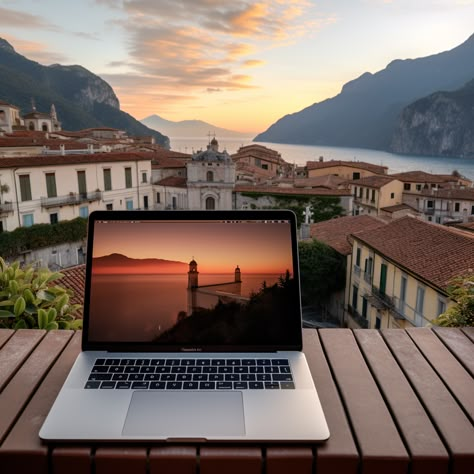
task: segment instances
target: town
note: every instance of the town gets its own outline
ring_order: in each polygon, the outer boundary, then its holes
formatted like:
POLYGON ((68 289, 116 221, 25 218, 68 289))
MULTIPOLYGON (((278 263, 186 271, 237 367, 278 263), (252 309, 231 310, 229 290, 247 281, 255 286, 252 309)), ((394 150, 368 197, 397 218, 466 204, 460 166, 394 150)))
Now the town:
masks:
MULTIPOLYGON (((317 303, 317 308, 306 307, 305 324, 313 327, 330 326, 357 328, 403 328, 426 326, 456 303, 449 296, 448 287, 453 278, 472 274, 474 266, 474 190, 472 181, 455 172, 450 175, 431 174, 421 170, 388 175, 388 168, 359 161, 336 161, 322 157, 303 166, 293 165, 276 151, 258 144, 242 146, 234 155, 220 149, 218 139, 210 134, 207 149, 190 154, 172 151, 154 143, 153 137, 132 137, 122 130, 111 128, 91 128, 72 132, 63 130, 53 103, 49 112, 37 111, 33 104, 31 112, 22 114, 17 106, 0 100, 0 231, 3 235, 39 224, 54 225, 79 218, 86 219, 93 210, 253 209, 266 208, 289 208, 295 210, 299 219, 301 245, 314 239, 327 245, 345 262, 345 281, 342 288, 317 303)), ((79 236, 77 240, 16 247, 9 253, 8 260, 59 270, 66 276, 61 283, 74 290, 76 301, 81 303, 84 279, 85 236, 79 236)))

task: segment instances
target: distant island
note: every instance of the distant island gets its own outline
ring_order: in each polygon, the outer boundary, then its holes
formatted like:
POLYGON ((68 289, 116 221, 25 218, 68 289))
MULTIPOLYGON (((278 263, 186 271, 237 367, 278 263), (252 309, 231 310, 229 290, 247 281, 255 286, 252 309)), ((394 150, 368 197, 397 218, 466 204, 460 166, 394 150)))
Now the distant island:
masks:
POLYGON ((193 120, 173 121, 167 120, 155 114, 147 117, 141 120, 141 123, 152 129, 157 130, 170 137, 177 138, 187 138, 204 137, 210 133, 219 137, 220 138, 248 138, 252 136, 252 132, 247 134, 219 127, 201 120, 193 120))
POLYGON ((93 258, 93 265, 92 269, 94 274, 141 274, 186 273, 188 269, 188 264, 181 262, 155 258, 139 259, 130 258, 124 255, 117 253, 113 253, 109 255, 93 258))

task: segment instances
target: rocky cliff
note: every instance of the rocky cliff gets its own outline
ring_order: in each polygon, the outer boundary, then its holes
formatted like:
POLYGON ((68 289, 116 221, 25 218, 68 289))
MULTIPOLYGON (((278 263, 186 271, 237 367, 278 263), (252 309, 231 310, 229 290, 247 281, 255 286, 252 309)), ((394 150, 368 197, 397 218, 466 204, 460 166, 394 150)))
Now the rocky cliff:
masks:
POLYGON ((391 150, 398 153, 434 156, 447 156, 474 157, 474 78, 460 89, 450 92, 438 92, 416 101, 403 109, 392 139, 391 150))

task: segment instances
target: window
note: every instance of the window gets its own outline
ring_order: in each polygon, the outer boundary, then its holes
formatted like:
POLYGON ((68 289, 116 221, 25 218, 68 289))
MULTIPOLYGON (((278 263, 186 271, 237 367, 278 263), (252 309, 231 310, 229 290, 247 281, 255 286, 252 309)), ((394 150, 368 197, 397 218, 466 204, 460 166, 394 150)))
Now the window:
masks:
POLYGON ((416 305, 415 312, 421 315, 423 314, 424 301, 424 297, 425 291, 423 287, 418 287, 417 290, 416 303, 416 305))
POLYGON ((376 318, 375 327, 375 329, 380 329, 381 327, 381 319, 378 315, 376 318))
POLYGON ((80 217, 85 218, 87 218, 89 214, 88 206, 83 206, 79 208, 79 213, 80 217))
POLYGON ((404 276, 401 277, 400 297, 400 301, 405 302, 406 300, 407 281, 407 278, 404 276))
POLYGON ((367 314, 368 302, 366 298, 364 297, 362 297, 362 316, 365 318, 367 318, 367 314))
POLYGON ((379 287, 380 293, 385 294, 386 289, 387 273, 387 265, 383 264, 381 264, 380 280, 380 284, 379 287))
POLYGON ((19 178, 20 186, 20 190, 21 200, 24 201, 28 201, 32 200, 32 195, 31 190, 30 179, 29 175, 20 175, 19 178))
POLYGON ((132 171, 131 167, 126 167, 125 170, 125 187, 127 188, 131 188, 132 186, 132 171))
POLYGON ((363 188, 361 188, 363 187, 359 188, 359 198, 362 198, 363 192, 363 188))
POLYGON ((395 197, 395 193, 391 193, 390 197, 392 198, 390 199, 394 199, 395 197))
POLYGON ((211 182, 215 181, 214 180, 214 175, 213 171, 207 171, 206 176, 206 181, 211 182))
POLYGON ((58 223, 59 219, 58 218, 58 213, 51 213, 50 216, 50 224, 54 224, 58 223))
POLYGON ((156 197, 156 203, 158 203, 158 205, 161 201, 161 197, 159 192, 157 192, 156 197))
POLYGON ((474 215, 474 204, 471 208, 471 215, 474 215))
POLYGON ((215 208, 215 199, 212 197, 207 197, 205 202, 205 206, 206 210, 214 210, 215 208))
POLYGON ((352 178, 353 180, 357 180, 360 179, 360 172, 353 172, 352 178))
POLYGON ((146 172, 142 172, 142 183, 147 183, 147 172, 145 171, 146 172))
POLYGON ((261 159, 256 158, 255 160, 255 164, 257 167, 261 167, 261 159))
POLYGON ((47 197, 51 198, 52 197, 57 197, 57 191, 56 186, 55 173, 46 173, 46 179, 47 197))
POLYGON ((82 170, 77 172, 78 186, 78 190, 81 195, 83 196, 87 196, 87 195, 86 172, 82 170))
POLYGON ((28 227, 33 225, 34 223, 34 218, 33 214, 24 214, 22 217, 23 225, 24 227, 28 227))
POLYGON ((353 286, 352 304, 353 309, 356 310, 357 310, 358 296, 358 287, 354 285, 353 286))
POLYGON ((367 187, 366 192, 366 198, 368 201, 369 197, 369 190, 367 187))
POLYGON ((422 189, 422 185, 421 184, 417 184, 416 186, 416 190, 419 191, 423 190, 422 189))
POLYGON ((149 203, 148 196, 145 196, 143 197, 144 209, 148 209, 149 207, 149 203))
POLYGON ((262 164, 262 169, 267 170, 268 170, 268 164, 262 164))
POLYGON ((374 202, 375 202, 375 190, 372 190, 372 194, 371 201, 374 202))
POLYGON ((460 204, 461 203, 457 202, 455 204, 455 212, 459 212, 460 210, 460 204))
POLYGON ((42 131, 46 132, 48 131, 48 127, 46 123, 44 121, 42 124, 42 131))
POLYGON ((410 191, 411 189, 411 183, 404 183, 404 190, 406 191, 410 191))
POLYGON ((446 310, 446 302, 440 299, 438 299, 438 304, 437 315, 443 314, 446 310))
POLYGON ((356 266, 359 267, 360 267, 361 252, 361 248, 358 247, 356 253, 356 266))
POLYGON ((110 204, 106 204, 106 209, 107 211, 111 210, 109 211, 113 210, 113 204, 109 203, 110 204))
POLYGON ((104 184, 104 190, 107 191, 113 190, 112 189, 112 184, 111 173, 111 169, 109 168, 103 170, 104 184))
POLYGON ((434 201, 430 200, 428 200, 427 203, 427 208, 432 209, 434 206, 434 201))
POLYGON ((172 208, 175 209, 177 208, 177 200, 176 196, 173 196, 172 199, 172 208))
POLYGON ((127 199, 126 202, 126 209, 129 210, 133 210, 133 199, 127 199))

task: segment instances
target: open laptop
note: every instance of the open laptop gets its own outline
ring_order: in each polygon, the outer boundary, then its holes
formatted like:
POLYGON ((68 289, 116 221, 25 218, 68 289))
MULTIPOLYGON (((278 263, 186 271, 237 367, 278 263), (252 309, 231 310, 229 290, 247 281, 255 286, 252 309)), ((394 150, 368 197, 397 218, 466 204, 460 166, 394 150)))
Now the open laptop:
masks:
POLYGON ((82 349, 40 431, 41 439, 59 441, 137 441, 150 440, 176 442, 234 441, 318 442, 329 438, 328 428, 302 348, 302 327, 295 215, 291 211, 278 210, 246 211, 96 211, 89 218, 82 349))

